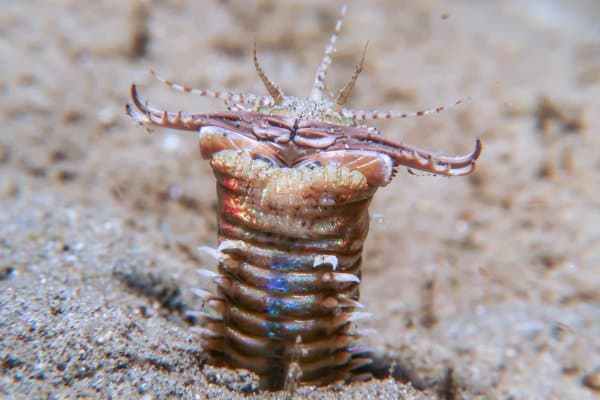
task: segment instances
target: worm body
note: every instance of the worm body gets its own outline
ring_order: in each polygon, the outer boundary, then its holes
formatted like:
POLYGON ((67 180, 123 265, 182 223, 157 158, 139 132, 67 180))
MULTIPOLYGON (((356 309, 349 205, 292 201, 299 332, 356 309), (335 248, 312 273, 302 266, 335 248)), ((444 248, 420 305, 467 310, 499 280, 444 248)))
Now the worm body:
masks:
POLYGON ((361 123, 368 119, 420 116, 442 111, 445 107, 405 114, 347 109, 343 107, 362 69, 363 59, 357 66, 354 74, 335 100, 327 99, 324 81, 341 23, 340 18, 317 72, 311 95, 305 98, 286 96, 264 73, 254 52, 255 67, 269 94, 263 97, 246 93, 218 92, 185 87, 156 76, 175 89, 225 100, 229 111, 215 114, 172 112, 156 109, 140 99, 134 84, 131 89, 132 101, 125 111, 139 123, 198 132, 202 156, 210 161, 217 182, 218 204, 218 249, 207 249, 218 261, 217 272, 203 270, 204 276, 216 284, 215 293, 200 292, 209 310, 198 314, 204 325, 198 330, 201 344, 214 362, 253 371, 261 377, 261 387, 273 390, 282 389, 289 379, 315 385, 371 377, 366 366, 371 362, 372 352, 360 343, 361 331, 355 329, 355 322, 367 316, 358 300, 363 244, 369 229, 369 205, 376 190, 390 183, 399 165, 447 176, 465 175, 471 173, 483 147, 478 139, 471 154, 455 157, 437 155, 385 139, 376 128, 361 123))
POLYGON ((217 179, 219 202, 219 234, 220 250, 226 257, 219 263, 218 298, 223 300, 220 316, 211 326, 212 334, 204 338, 207 348, 214 358, 225 360, 227 364, 252 370, 264 378, 263 386, 274 389, 280 388, 285 380, 289 363, 295 360, 302 370, 303 381, 319 385, 346 378, 349 373, 370 361, 364 350, 354 345, 356 335, 350 332, 353 313, 360 306, 358 302, 362 245, 367 233, 369 224, 368 205, 375 190, 361 173, 343 167, 325 166, 290 168, 275 166, 262 160, 254 160, 247 154, 226 150, 215 155, 211 161, 217 179), (299 336, 301 343, 295 344, 299 336))

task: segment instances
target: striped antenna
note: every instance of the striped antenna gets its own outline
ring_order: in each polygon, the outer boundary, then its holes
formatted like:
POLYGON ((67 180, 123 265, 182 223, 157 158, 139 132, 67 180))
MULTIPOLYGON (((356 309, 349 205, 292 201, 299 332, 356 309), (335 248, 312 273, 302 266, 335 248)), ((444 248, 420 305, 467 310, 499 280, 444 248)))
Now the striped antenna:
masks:
POLYGON ((463 102, 463 100, 457 100, 455 103, 443 106, 407 113, 401 113, 389 111, 385 112, 376 110, 369 111, 349 109, 344 108, 342 111, 342 115, 347 118, 350 118, 357 121, 363 121, 379 119, 386 119, 403 118, 418 117, 435 114, 439 113, 443 111, 457 106, 463 102))
POLYGON ((256 42, 254 42, 253 53, 253 59, 256 70, 259 76, 265 87, 269 93, 272 97, 275 104, 280 104, 283 100, 284 96, 283 92, 280 87, 273 82, 268 77, 264 72, 260 65, 257 57, 256 46, 256 42))
POLYGON ((149 70, 155 79, 165 84, 171 88, 178 91, 222 100, 228 103, 237 103, 248 104, 258 106, 269 105, 273 105, 273 99, 270 97, 262 97, 252 93, 241 93, 225 91, 212 91, 212 90, 188 87, 172 81, 161 76, 152 69, 149 70))
POLYGON ((353 89, 356 83, 358 77, 362 71, 366 52, 369 42, 367 41, 365 45, 361 59, 359 63, 355 66, 355 70, 351 78, 348 82, 340 91, 336 100, 336 104, 341 106, 345 104, 350 96, 353 89))
POLYGON ((341 10, 341 14, 337 22, 333 33, 328 44, 325 49, 324 55, 316 73, 314 84, 311 93, 311 97, 314 99, 320 99, 325 91, 327 86, 325 80, 330 65, 332 60, 331 56, 335 49, 335 44, 342 26, 342 22, 346 12, 347 6, 343 5, 341 10))

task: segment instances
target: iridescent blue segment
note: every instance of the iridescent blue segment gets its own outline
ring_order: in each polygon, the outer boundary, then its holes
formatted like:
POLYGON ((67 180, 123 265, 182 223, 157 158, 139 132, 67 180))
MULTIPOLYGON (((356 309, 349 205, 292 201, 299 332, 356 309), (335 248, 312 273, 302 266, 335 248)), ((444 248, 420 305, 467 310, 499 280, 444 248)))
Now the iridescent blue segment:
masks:
POLYGON ((274 252, 270 266, 271 270, 282 272, 299 272, 304 270, 308 267, 312 267, 311 262, 313 257, 290 257, 289 255, 279 254, 276 252, 274 252))
POLYGON ((285 266, 280 269, 278 264, 274 266, 278 269, 272 268, 261 275, 262 282, 258 284, 258 280, 254 281, 254 284, 259 286, 263 290, 273 293, 283 294, 287 293, 292 294, 308 294, 318 292, 319 285, 324 285, 323 283, 319 283, 319 278, 313 274, 305 272, 298 273, 294 272, 281 272, 286 268, 285 266))
POLYGON ((302 270, 302 264, 296 263, 298 264, 292 263, 276 263, 271 265, 271 269, 275 271, 286 272, 294 272, 300 270, 302 270))
POLYGON ((323 335, 331 331, 332 327, 331 322, 327 319, 296 318, 292 319, 287 318, 283 315, 275 316, 271 316, 266 313, 259 315, 237 307, 232 307, 227 310, 229 323, 237 330, 243 332, 248 335, 260 337, 266 336, 276 338, 280 340, 295 341, 297 336, 301 336, 303 340, 311 341, 323 339, 323 335))
POLYGON ((275 292, 284 293, 289 291, 289 287, 288 282, 283 274, 275 273, 269 278, 266 289, 271 292, 275 292))
POLYGON ((265 323, 267 331, 267 337, 272 338, 276 338, 280 336, 280 333, 282 329, 282 324, 279 322, 274 321, 270 320, 266 320, 265 323))
POLYGON ((267 296, 267 311, 268 315, 273 317, 294 315, 300 317, 311 316, 314 312, 313 308, 314 306, 314 296, 291 296, 287 297, 273 296, 267 296))
POLYGON ((280 298, 273 297, 269 297, 268 300, 268 314, 271 316, 279 316, 285 308, 283 300, 280 298))

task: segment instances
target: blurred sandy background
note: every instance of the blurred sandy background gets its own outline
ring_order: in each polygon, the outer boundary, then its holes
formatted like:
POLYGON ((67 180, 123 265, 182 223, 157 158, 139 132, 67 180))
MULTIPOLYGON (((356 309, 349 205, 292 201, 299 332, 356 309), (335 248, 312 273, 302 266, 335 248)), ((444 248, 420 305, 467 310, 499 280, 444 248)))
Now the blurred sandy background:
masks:
MULTIPOLYGON (((376 214, 366 246, 361 300, 376 317, 363 325, 380 331, 370 342, 383 356, 379 379, 368 383, 298 391, 297 398, 474 399, 595 399, 600 395, 600 4, 593 0, 418 1, 347 1, 348 10, 328 81, 334 91, 349 78, 366 41, 370 41, 365 67, 349 105, 357 108, 408 111, 466 100, 460 107, 432 117, 379 123, 387 137, 446 154, 463 154, 470 151, 477 135, 485 142, 476 173, 466 178, 415 176, 403 171, 377 195, 371 210, 376 214)), ((168 110, 222 111, 221 102, 176 93, 150 78, 148 67, 191 86, 264 93, 250 60, 254 37, 264 69, 287 93, 306 96, 342 3, 311 1, 70 1, 3 1, 0 25, 0 398, 39 398, 283 398, 281 393, 258 393, 253 375, 206 365, 184 313, 198 306, 188 289, 205 286, 193 268, 212 264, 196 255, 195 246, 216 244, 214 180, 208 164, 198 156, 195 135, 161 130, 148 134, 123 114, 131 81, 138 83, 143 97, 168 110)))

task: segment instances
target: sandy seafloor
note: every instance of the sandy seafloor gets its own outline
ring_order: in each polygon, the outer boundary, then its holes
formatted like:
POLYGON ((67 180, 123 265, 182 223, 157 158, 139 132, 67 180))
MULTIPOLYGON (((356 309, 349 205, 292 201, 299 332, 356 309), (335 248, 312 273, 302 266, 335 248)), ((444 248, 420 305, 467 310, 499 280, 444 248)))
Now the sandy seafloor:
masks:
MULTIPOLYGON (((465 154, 479 135, 485 146, 475 175, 448 179, 401 172, 388 187, 381 189, 372 205, 374 220, 365 248, 361 300, 375 316, 361 325, 380 331, 368 341, 382 356, 378 379, 365 383, 320 388, 302 387, 292 397, 300 399, 592 399, 600 397, 600 22, 600 2, 556 0, 383 1, 348 1, 348 12, 328 79, 334 91, 348 79, 368 39, 367 59, 350 104, 357 108, 408 111, 466 99, 463 105, 433 117, 377 123, 388 138, 449 154, 465 154)), ((176 93, 150 78, 148 67, 192 86, 264 93, 250 60, 254 38, 265 70, 289 94, 306 95, 342 3, 311 1, 68 1, 1 1, 0 43, 0 399, 110 398, 115 399, 285 398, 289 394, 259 392, 253 374, 207 365, 184 312, 200 307, 189 289, 208 287, 194 268, 213 266, 210 260, 196 255, 197 245, 216 245, 214 180, 208 164, 199 157, 194 133, 156 130, 149 134, 123 115, 130 82, 138 82, 142 96, 169 110, 222 111, 222 102, 176 93)))

